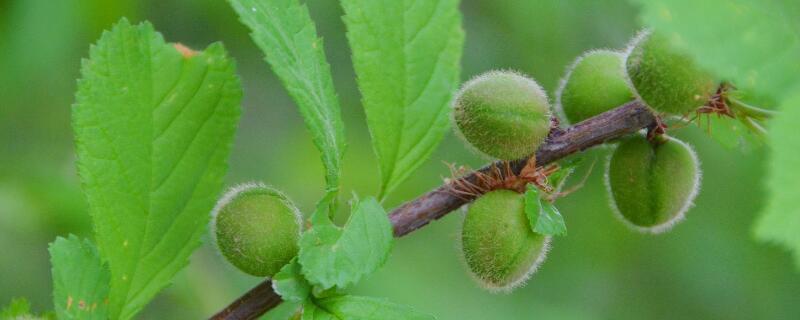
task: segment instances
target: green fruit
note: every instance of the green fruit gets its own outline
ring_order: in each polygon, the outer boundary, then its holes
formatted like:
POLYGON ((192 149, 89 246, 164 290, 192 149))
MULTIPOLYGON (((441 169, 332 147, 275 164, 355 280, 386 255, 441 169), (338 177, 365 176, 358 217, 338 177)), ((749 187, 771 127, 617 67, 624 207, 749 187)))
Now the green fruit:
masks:
POLYGON ((535 81, 520 74, 508 71, 491 71, 479 76, 465 84, 454 100, 454 119, 461 136, 476 149, 490 156, 505 160, 512 160, 532 154, 545 139, 550 129, 550 106, 545 92, 535 81))
POLYGON ((462 248, 465 260, 470 271, 478 282, 487 289, 501 291, 508 291, 521 284, 532 274, 545 258, 550 241, 550 237, 533 232, 524 211, 524 195, 508 190, 495 190, 484 195, 470 205, 463 223, 462 236, 462 248))
POLYGON ((569 69, 557 92, 557 108, 569 123, 577 123, 622 105, 635 99, 626 78, 624 65, 624 56, 618 52, 607 50, 595 50, 587 53, 577 59, 569 69))
POLYGON ((670 114, 682 115, 693 111, 707 103, 716 90, 717 84, 713 76, 698 66, 691 56, 671 46, 670 39, 663 34, 644 32, 633 40, 626 62, 627 73, 632 85, 642 101, 655 110, 670 114))
POLYGON ((230 263, 244 272, 258 277, 272 277, 298 253, 298 243, 301 223, 301 214, 286 196, 274 189, 260 184, 246 184, 232 189, 221 198, 213 212, 212 230, 219 250, 230 263))
POLYGON ((694 152, 690 146, 676 139, 662 136, 663 141, 654 145, 641 134, 625 139, 618 146, 609 159, 606 176, 606 182, 610 195, 612 207, 621 219, 639 231, 657 233, 665 231, 682 219, 686 211, 690 208, 700 186, 700 171, 698 161, 694 152))

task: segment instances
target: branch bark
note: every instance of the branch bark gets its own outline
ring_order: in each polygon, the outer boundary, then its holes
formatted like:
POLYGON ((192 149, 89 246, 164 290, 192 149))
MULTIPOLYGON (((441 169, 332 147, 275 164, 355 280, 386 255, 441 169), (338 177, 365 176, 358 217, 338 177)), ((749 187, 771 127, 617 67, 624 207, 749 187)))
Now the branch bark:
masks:
POLYGON ((279 305, 282 301, 281 297, 274 292, 271 281, 265 280, 238 298, 224 309, 213 316, 209 319, 256 319, 271 309, 279 305))
MULTIPOLYGON (((648 107, 637 101, 633 101, 624 105, 584 121, 564 130, 557 129, 553 130, 547 140, 536 152, 536 165, 542 166, 613 139, 637 132, 641 129, 654 127, 656 118, 648 107)), ((390 219, 394 227, 394 237, 400 237, 418 229, 477 198, 479 194, 457 196, 451 190, 449 185, 445 184, 397 208, 390 213, 390 219)), ((232 320, 255 319, 280 303, 281 299, 272 289, 270 280, 266 280, 242 296, 211 318, 215 320, 232 320)), ((520 159, 510 162, 510 168, 513 174, 518 175, 529 159, 520 159)), ((473 172, 458 179, 477 185, 478 173, 473 172)), ((500 167, 505 165, 498 162, 480 168, 477 172, 488 173, 496 166, 500 167)))

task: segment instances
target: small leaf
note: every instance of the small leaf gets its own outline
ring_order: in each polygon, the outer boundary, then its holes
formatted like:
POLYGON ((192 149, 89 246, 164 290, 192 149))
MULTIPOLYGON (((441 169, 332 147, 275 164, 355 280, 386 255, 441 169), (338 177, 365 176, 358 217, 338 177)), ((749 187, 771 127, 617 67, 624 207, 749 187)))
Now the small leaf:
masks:
POLYGON ((534 232, 544 235, 567 235, 566 226, 562 216, 553 203, 541 199, 538 189, 532 185, 528 185, 525 195, 525 212, 531 227, 534 232))
POLYGON ((534 230, 537 233, 544 235, 557 235, 566 236, 567 232, 565 223, 560 213, 553 203, 546 201, 540 201, 541 207, 540 216, 534 230))
POLYGON ((374 149, 378 157, 381 176, 381 199, 393 190, 429 157, 443 137, 449 126, 449 103, 459 83, 460 63, 464 38, 458 6, 460 0, 342 0, 348 39, 353 53, 353 61, 374 149))
POLYGON ((54 305, 59 319, 108 319, 107 301, 109 292, 110 274, 108 267, 104 265, 95 246, 88 240, 82 240, 71 234, 67 239, 59 237, 49 246, 52 268, 54 305))
POLYGON ((302 320, 354 319, 363 320, 432 320, 436 317, 418 312, 411 308, 389 302, 385 299, 345 295, 307 301, 304 305, 303 315, 302 320))
POLYGON ((782 104, 781 113, 771 123, 769 138, 772 149, 770 155, 766 183, 768 194, 765 207, 761 216, 757 221, 755 231, 757 238, 766 241, 777 243, 789 249, 793 252, 797 266, 800 267, 800 216, 800 206, 798 206, 798 194, 800 194, 800 143, 800 137, 797 133, 797 125, 800 120, 800 94, 796 93, 782 104))
POLYGON ((298 0, 229 0, 232 7, 236 10, 242 22, 252 30, 251 37, 266 56, 266 60, 270 65, 296 103, 317 148, 322 154, 322 161, 326 170, 326 192, 335 195, 338 191, 342 157, 346 146, 344 128, 339 103, 335 91, 329 66, 326 60, 322 41, 318 36, 313 22, 305 5, 301 5, 298 0))
POLYGON ((538 223, 539 218, 540 214, 540 200, 539 191, 536 187, 532 185, 528 185, 526 191, 524 195, 524 210, 529 222, 531 230, 535 230, 538 223))
POLYGON ((272 284, 274 291, 280 295, 285 301, 303 301, 310 295, 312 288, 301 272, 301 267, 296 258, 293 258, 291 262, 286 265, 276 274, 272 277, 272 284))
POLYGON ((78 159, 77 166, 95 227, 98 247, 111 272, 111 282, 108 306, 110 319, 130 319, 150 301, 188 262, 188 258, 198 245, 209 221, 209 214, 221 190, 229 153, 240 111, 241 88, 233 65, 221 44, 213 44, 201 53, 165 42, 148 22, 133 26, 124 18, 102 37, 90 51, 90 59, 84 60, 72 115, 78 159))
POLYGON ((312 284, 320 286, 324 289, 328 289, 337 286, 342 288, 359 280, 362 276, 372 273, 384 263, 390 251, 393 238, 392 225, 383 209, 373 197, 360 201, 354 201, 349 220, 343 229, 331 224, 315 224, 301 236, 299 258, 303 273, 312 284))

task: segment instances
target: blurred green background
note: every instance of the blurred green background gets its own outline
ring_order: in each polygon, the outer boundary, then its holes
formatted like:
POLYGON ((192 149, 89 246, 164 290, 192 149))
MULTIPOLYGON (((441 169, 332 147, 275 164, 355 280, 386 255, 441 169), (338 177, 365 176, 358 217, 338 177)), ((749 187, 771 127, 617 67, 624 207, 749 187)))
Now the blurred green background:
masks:
MULTIPOLYGON (((456 243, 462 213, 454 213, 398 241, 386 266, 353 289, 354 293, 384 297, 448 319, 789 319, 800 315, 800 278, 787 253, 753 241, 749 229, 763 202, 764 148, 747 153, 721 148, 698 128, 687 128, 676 134, 696 146, 704 166, 703 188, 686 221, 664 236, 646 236, 629 231, 612 216, 602 184, 602 161, 608 150, 588 151, 588 159, 599 159, 584 188, 558 203, 567 221, 570 236, 557 238, 546 263, 527 285, 510 294, 491 294, 478 288, 465 272, 456 243)), ((244 111, 230 163, 229 185, 257 179, 284 189, 307 213, 322 193, 323 172, 317 154, 293 104, 228 5, 223 0, 56 0, 0 0, 0 305, 19 295, 30 298, 36 311, 52 308, 47 244, 57 236, 72 233, 91 237, 91 225, 75 171, 70 112, 80 61, 100 32, 124 15, 134 21, 148 19, 170 40, 201 49, 213 41, 223 41, 238 63, 245 90, 244 111)), ((463 63, 463 79, 496 68, 517 69, 533 76, 552 93, 565 68, 578 54, 591 48, 621 48, 638 28, 636 8, 623 1, 562 1, 464 0, 462 6, 467 37, 463 63)), ((378 186, 377 164, 371 151, 337 0, 307 0, 324 40, 345 117, 349 146, 344 164, 344 193, 375 194, 378 186)), ((209 316, 259 281, 230 268, 207 243, 193 256, 191 265, 139 317, 143 319, 195 319, 209 316)), ((449 135, 429 162, 391 197, 386 206, 393 207, 440 184, 449 174, 445 162, 477 167, 486 160, 469 153, 453 135, 449 135)))

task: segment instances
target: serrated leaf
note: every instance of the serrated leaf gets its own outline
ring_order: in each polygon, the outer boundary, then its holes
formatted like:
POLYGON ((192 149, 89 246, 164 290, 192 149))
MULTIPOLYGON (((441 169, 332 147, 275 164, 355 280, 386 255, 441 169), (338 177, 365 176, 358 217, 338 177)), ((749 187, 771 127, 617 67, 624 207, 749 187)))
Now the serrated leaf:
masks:
POLYGON ((95 246, 88 240, 81 240, 73 234, 66 238, 58 238, 49 246, 49 250, 52 267, 54 306, 59 319, 97 319, 101 320, 108 319, 107 306, 110 278, 110 273, 107 267, 103 263, 95 246))
POLYGON ((781 114, 771 122, 769 141, 772 148, 769 161, 766 183, 768 194, 765 208, 761 216, 757 221, 755 231, 757 238, 779 244, 793 251, 796 263, 800 268, 800 212, 800 206, 798 206, 798 196, 800 192, 800 143, 800 137, 797 133, 797 124, 800 119, 800 94, 796 93, 782 104, 781 114))
POLYGON ((296 258, 294 258, 277 273, 272 277, 272 286, 275 292, 279 294, 285 301, 302 301, 309 297, 312 289, 311 286, 305 278, 302 273, 301 267, 296 258))
POLYGON ((393 237, 392 225, 385 212, 375 198, 368 198, 360 201, 355 200, 351 210, 351 215, 343 229, 331 223, 325 223, 315 224, 301 236, 300 245, 299 260, 304 276, 313 284, 328 289, 336 286, 343 288, 358 281, 362 276, 372 273, 383 265, 391 249, 393 237))
POLYGON ((532 185, 528 185, 524 195, 525 205, 524 209, 532 230, 537 233, 544 235, 567 235, 566 226, 562 216, 553 203, 541 199, 540 193, 536 187, 532 185))
POLYGON ((529 185, 526 190, 524 194, 524 210, 530 226, 531 230, 535 230, 537 224, 539 219, 540 211, 540 206, 539 191, 534 187, 529 185))
POLYGON ((540 215, 537 223, 534 232, 544 235, 556 235, 567 236, 567 231, 566 226, 562 216, 553 203, 546 201, 540 201, 540 215))
POLYGON ((702 1, 688 0, 635 0, 642 5, 641 15, 645 23, 668 35, 676 45, 685 48, 696 57, 699 63, 740 88, 753 90, 762 94, 778 98, 797 86, 800 72, 800 8, 800 2, 793 0, 706 0, 702 1))
POLYGON ((371 320, 432 320, 436 318, 433 316, 416 311, 409 307, 396 304, 389 302, 385 299, 345 295, 307 301, 304 305, 303 315, 302 320, 329 320, 348 319, 371 320))
POLYGON ((296 103, 316 146, 322 154, 322 161, 326 170, 327 192, 334 194, 338 191, 342 157, 346 146, 344 128, 339 103, 335 91, 329 66, 326 60, 322 40, 318 36, 313 22, 305 5, 301 5, 298 0, 228 0, 239 16, 242 22, 252 30, 251 37, 266 56, 266 60, 270 65, 296 103))
POLYGON ((221 44, 213 44, 201 53, 166 43, 148 22, 133 26, 125 18, 102 36, 90 52, 90 58, 84 61, 72 115, 78 158, 78 169, 94 222, 98 247, 109 265, 111 276, 109 303, 109 319, 130 319, 163 288, 168 285, 172 277, 188 263, 188 258, 200 242, 209 218, 209 213, 221 189, 230 147, 238 119, 241 88, 232 63, 221 44))
POLYGON ((348 30, 347 35, 353 54, 353 60, 374 149, 378 157, 381 176, 381 198, 392 191, 429 157, 443 137, 449 126, 449 103, 459 83, 460 61, 464 38, 458 6, 459 0, 342 0, 345 15, 344 20, 348 30))

